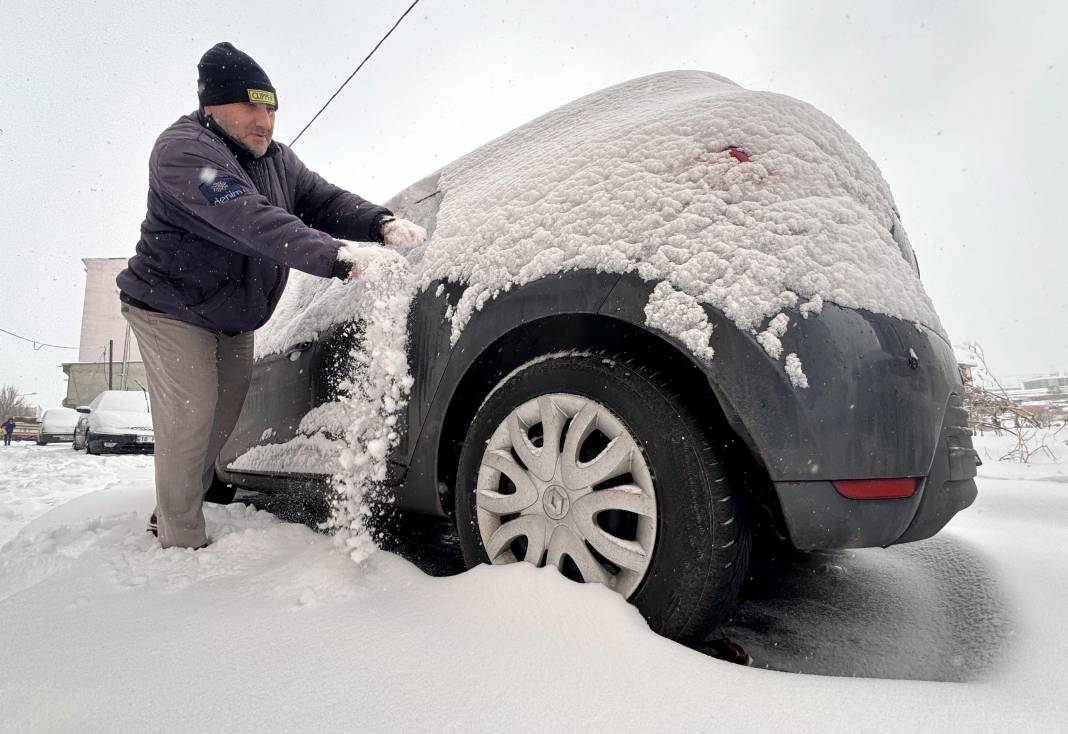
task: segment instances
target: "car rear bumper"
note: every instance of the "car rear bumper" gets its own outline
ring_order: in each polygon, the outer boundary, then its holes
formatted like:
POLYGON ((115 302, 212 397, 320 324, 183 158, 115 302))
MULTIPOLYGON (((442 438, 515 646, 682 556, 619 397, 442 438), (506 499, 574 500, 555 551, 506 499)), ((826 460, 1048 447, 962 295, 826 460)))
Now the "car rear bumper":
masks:
POLYGON ((43 433, 39 435, 39 440, 47 442, 72 442, 74 437, 72 433, 43 433))
MULTIPOLYGON (((799 549, 825 549, 883 546, 931 537, 975 498, 976 457, 962 400, 963 389, 953 349, 943 335, 930 328, 886 315, 825 303, 820 314, 808 316, 790 310, 788 331, 781 336, 782 354, 796 353, 802 360, 807 386, 794 385, 782 359, 769 356, 751 333, 716 324, 715 357, 704 369, 731 426, 766 469, 779 501, 786 532, 799 549), (849 499, 836 491, 833 481, 905 479, 917 479, 914 494, 904 499, 849 499)), ((721 317, 717 311, 705 307, 711 322, 721 317)))
POLYGON ((854 500, 842 496, 829 481, 774 482, 792 544, 803 550, 886 546, 929 538, 943 528, 956 513, 971 505, 977 495, 975 476, 979 457, 973 448, 966 414, 959 395, 955 393, 950 397, 942 426, 939 444, 929 474, 918 481, 916 490, 911 497, 900 499, 854 500))

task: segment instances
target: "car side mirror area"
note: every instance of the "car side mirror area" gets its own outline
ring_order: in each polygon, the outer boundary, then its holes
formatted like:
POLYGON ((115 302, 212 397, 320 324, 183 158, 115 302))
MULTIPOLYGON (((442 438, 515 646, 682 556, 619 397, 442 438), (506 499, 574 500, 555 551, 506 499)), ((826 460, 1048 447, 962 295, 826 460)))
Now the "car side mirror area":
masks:
POLYGON ((85 406, 80 406, 76 408, 77 413, 88 414, 91 412, 89 407, 85 406))

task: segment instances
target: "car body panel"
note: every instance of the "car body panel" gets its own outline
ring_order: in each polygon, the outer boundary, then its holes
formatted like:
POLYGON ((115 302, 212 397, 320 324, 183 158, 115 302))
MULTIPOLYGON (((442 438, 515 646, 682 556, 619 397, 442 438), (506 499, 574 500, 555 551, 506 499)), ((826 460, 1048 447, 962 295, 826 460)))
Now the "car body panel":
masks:
POLYGON ((240 419, 218 462, 220 466, 227 467, 238 455, 240 447, 284 442, 295 437, 301 418, 316 404, 314 400, 314 381, 309 379, 313 367, 320 342, 298 344, 281 354, 269 355, 257 361, 240 419))
MULTIPOLYGON (((400 441, 390 456, 388 480, 400 509, 436 515, 451 513, 448 480, 441 469, 464 436, 466 424, 450 422, 458 404, 480 399, 518 364, 514 354, 497 353, 507 348, 534 355, 560 349, 581 349, 589 342, 626 354, 627 342, 613 344, 595 329, 653 336, 643 341, 644 359, 655 368, 659 349, 678 357, 698 371, 728 426, 766 472, 791 539, 801 548, 879 546, 928 536, 975 497, 975 454, 954 410, 962 390, 952 350, 932 309, 916 307, 930 326, 867 310, 826 302, 817 314, 786 306, 788 326, 779 338, 783 354, 769 354, 756 337, 761 328, 743 329, 713 305, 701 306, 712 330, 713 359, 700 357, 673 335, 648 327, 646 310, 658 281, 634 264, 633 271, 567 270, 507 285, 479 305, 457 333, 453 320, 468 285, 453 279, 428 282, 414 300, 409 315, 409 365, 414 382, 398 427, 400 441), (920 479, 914 496, 897 500, 848 500, 833 489, 833 480, 900 478, 920 479), (798 356, 809 386, 794 385, 781 355, 798 356), (538 324, 568 324, 574 333, 534 328, 538 324)), ((281 474, 244 468, 240 473, 228 470, 230 462, 253 446, 288 441, 307 412, 329 398, 336 375, 326 375, 342 326, 293 354, 258 359, 241 419, 217 466, 222 478, 262 490, 325 486, 328 472, 281 474)), ((441 207, 456 199, 457 166, 499 155, 490 148, 511 139, 540 144, 519 130, 425 178, 386 202, 393 211, 435 232, 441 207)), ((891 263, 902 288, 929 306, 918 280, 916 261, 886 186, 877 172, 856 191, 873 186, 867 198, 885 205, 886 239, 902 259, 891 263)), ((558 110, 532 123, 532 129, 550 130, 545 121, 563 114, 558 110)), ((415 268, 425 253, 418 248, 407 255, 415 268)), ((843 132, 836 144, 853 151, 851 139, 843 132)), ((847 167, 862 163, 862 150, 847 167)), ((592 135, 602 133, 591 117, 592 135)), ((340 339, 350 349, 357 339, 340 339)), ((464 415, 479 407, 465 404, 464 415)))
MULTIPOLYGON (((811 359, 805 364, 809 388, 794 387, 780 360, 770 357, 752 334, 739 330, 716 309, 705 307, 714 328, 715 357, 709 361, 695 357, 673 336, 659 332, 659 337, 688 358, 705 375, 733 429, 763 463, 778 493, 791 537, 799 547, 854 547, 891 544, 903 535, 936 482, 940 493, 948 475, 923 483, 913 497, 902 500, 846 500, 830 488, 830 480, 930 476, 935 461, 949 454, 940 439, 949 399, 961 389, 950 346, 932 331, 895 318, 827 305, 820 314, 806 318, 794 310, 783 348, 803 354, 829 355, 829 359, 811 359)), ((463 291, 457 283, 428 288, 413 302, 409 348, 414 380, 401 441, 391 456, 391 482, 399 509, 445 516, 437 474, 442 432, 447 413, 467 373, 505 335, 534 321, 564 314, 597 314, 647 329, 643 308, 655 284, 630 275, 578 271, 554 275, 500 295, 474 316, 456 344, 450 347, 451 328, 445 314, 463 291)), ((960 509, 974 498, 974 455, 958 461, 972 472, 955 471, 952 505, 960 509)), ((532 350, 550 352, 561 347, 558 335, 546 333, 532 350)), ((264 379, 259 396, 251 395, 245 409, 252 412, 273 393, 264 379)), ((506 376, 504 367, 488 376, 493 382, 506 376)), ((583 334, 570 334, 567 343, 582 344, 583 334)), ((260 477, 260 488, 272 486, 270 477, 260 477)), ((323 476, 305 478, 321 484, 323 476)), ((322 387, 307 392, 326 394, 322 387)), ((971 445, 957 447, 966 454, 971 445)))

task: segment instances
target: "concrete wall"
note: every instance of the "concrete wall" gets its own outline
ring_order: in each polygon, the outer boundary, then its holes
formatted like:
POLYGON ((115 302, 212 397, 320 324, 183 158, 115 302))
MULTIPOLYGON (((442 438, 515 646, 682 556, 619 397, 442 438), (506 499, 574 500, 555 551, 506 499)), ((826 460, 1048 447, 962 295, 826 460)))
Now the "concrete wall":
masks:
MULTIPOLYGON (((113 340, 113 355, 116 363, 121 363, 127 322, 122 316, 115 278, 126 266, 127 258, 87 258, 83 260, 86 270, 86 281, 79 349, 79 363, 106 362, 109 340, 113 340)), ((139 362, 141 357, 132 331, 129 335, 130 345, 130 362, 139 362)))
MULTIPOLYGON (((87 405, 101 392, 108 389, 108 363, 91 362, 63 364, 63 370, 68 376, 67 395, 61 404, 65 407, 75 408, 83 405, 87 405)), ((126 389, 131 390, 147 389, 147 380, 143 362, 131 362, 128 366, 128 373, 126 389)), ((121 375, 122 363, 117 360, 113 365, 112 389, 122 389, 121 375)))

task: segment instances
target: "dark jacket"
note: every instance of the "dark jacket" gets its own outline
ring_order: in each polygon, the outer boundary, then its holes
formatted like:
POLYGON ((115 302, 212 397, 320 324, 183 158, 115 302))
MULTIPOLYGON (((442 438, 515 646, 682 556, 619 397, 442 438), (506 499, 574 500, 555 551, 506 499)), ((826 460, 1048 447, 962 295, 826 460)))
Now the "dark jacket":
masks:
POLYGON ((211 118, 198 111, 181 118, 160 135, 150 156, 148 209, 134 257, 116 279, 125 301, 175 316, 191 324, 230 334, 252 331, 267 322, 282 293, 291 267, 322 277, 341 274, 346 268, 337 262, 337 237, 361 241, 378 240, 378 220, 391 212, 331 184, 306 167, 287 146, 272 142, 266 154, 258 159, 226 135, 211 118))
POLYGON ((0 424, 6 434, 10 435, 16 427, 16 423, 11 420, 7 420, 2 424, 0 424))

